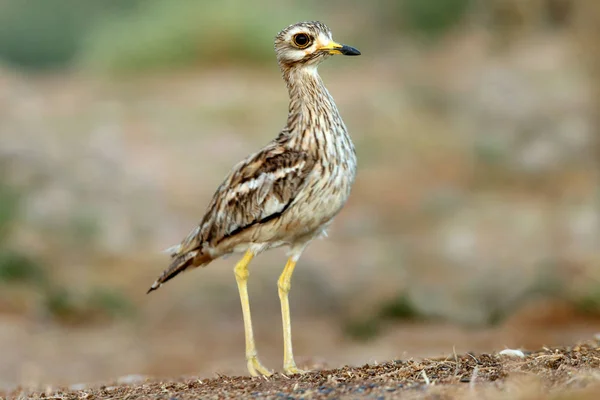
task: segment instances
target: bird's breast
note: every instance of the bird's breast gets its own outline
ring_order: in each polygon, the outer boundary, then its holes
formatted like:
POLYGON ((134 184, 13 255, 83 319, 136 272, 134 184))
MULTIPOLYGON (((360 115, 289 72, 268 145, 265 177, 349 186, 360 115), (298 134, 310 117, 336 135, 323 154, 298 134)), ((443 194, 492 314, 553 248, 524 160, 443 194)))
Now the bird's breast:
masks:
POLYGON ((314 143, 310 143, 316 162, 306 181, 305 187, 294 203, 294 207, 290 210, 304 227, 306 231, 316 231, 329 222, 343 207, 349 196, 356 172, 356 157, 353 144, 344 129, 337 132, 331 132, 327 133, 315 132, 314 143), (315 142, 320 138, 324 139, 319 142, 315 142))

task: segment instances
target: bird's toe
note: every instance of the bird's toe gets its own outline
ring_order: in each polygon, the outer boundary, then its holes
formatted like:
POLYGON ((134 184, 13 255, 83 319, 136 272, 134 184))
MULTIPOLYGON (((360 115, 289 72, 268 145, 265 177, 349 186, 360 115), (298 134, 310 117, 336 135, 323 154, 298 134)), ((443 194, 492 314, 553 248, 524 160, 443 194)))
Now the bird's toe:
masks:
POLYGON ((289 375, 300 374, 304 374, 309 372, 311 371, 299 369, 296 365, 291 365, 289 366, 285 366, 284 368, 284 372, 289 375))
POLYGON ((274 373, 272 371, 262 365, 256 356, 248 359, 247 366, 249 373, 253 376, 258 376, 262 375, 266 376, 270 376, 274 373))

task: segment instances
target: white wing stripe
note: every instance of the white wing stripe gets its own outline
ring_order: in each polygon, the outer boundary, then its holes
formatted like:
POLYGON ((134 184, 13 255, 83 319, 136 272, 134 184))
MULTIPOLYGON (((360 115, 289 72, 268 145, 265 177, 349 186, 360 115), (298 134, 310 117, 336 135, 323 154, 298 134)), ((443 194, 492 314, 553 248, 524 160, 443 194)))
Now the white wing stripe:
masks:
MULTIPOLYGON (((255 178, 247 181, 228 192, 226 199, 228 201, 234 199, 240 194, 244 194, 266 185, 267 185, 269 189, 272 183, 295 171, 302 169, 305 165, 305 160, 292 167, 285 168, 272 172, 263 173, 255 178)), ((261 190, 261 192, 269 193, 269 190, 261 190)))

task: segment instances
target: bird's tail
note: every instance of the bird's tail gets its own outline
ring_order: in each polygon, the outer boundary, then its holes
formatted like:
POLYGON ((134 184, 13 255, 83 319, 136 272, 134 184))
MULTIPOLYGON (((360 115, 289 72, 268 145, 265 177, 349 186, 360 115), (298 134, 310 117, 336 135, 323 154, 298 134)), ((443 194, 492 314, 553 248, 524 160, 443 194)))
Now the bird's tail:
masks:
POLYGON ((158 278, 152 285, 147 292, 148 293, 157 289, 164 283, 171 279, 191 266, 195 266, 202 265, 202 262, 198 263, 199 260, 194 261, 199 252, 199 250, 193 250, 180 255, 174 255, 173 260, 169 266, 158 278))

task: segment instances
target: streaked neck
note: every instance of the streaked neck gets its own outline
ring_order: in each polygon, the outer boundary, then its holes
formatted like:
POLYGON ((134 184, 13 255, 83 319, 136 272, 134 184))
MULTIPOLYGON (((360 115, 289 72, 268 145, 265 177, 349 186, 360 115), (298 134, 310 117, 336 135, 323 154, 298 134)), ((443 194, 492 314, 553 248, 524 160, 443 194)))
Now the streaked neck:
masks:
POLYGON ((342 164, 349 170, 353 171, 356 167, 356 157, 354 147, 332 97, 325 87, 315 68, 310 69, 283 70, 283 74, 288 88, 290 99, 287 127, 284 134, 288 139, 287 144, 294 148, 298 147, 316 155, 326 165, 330 164, 324 160, 333 159, 342 160, 342 164))
POLYGON ((327 90, 317 71, 317 68, 313 66, 306 66, 298 68, 283 69, 283 77, 286 83, 288 89, 290 101, 289 106, 287 126, 293 131, 298 129, 303 130, 309 126, 320 123, 324 123, 329 126, 322 127, 327 128, 333 124, 333 119, 340 118, 337 108, 331 96, 327 90))

